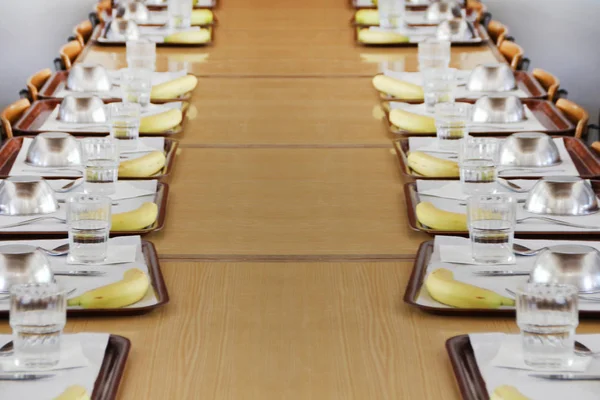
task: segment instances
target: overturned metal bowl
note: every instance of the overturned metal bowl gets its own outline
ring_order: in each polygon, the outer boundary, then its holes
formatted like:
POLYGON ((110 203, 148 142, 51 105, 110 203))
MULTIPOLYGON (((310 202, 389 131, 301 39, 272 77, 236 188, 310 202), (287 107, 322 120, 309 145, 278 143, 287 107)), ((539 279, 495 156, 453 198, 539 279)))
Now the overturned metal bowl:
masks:
POLYGON ((0 291, 8 291, 10 287, 16 284, 52 283, 54 279, 49 260, 45 254, 35 246, 20 244, 10 244, 0 246, 0 291))
POLYGON ((65 122, 76 123, 102 123, 108 121, 104 104, 100 98, 96 96, 86 97, 76 97, 68 95, 62 101, 60 105, 58 119, 65 122))
POLYGON ((472 35, 468 25, 468 22, 464 19, 460 19, 452 19, 446 20, 440 23, 437 28, 436 35, 437 39, 444 40, 453 40, 460 41, 470 39, 472 38, 472 35))
POLYGON ((542 251, 534 262, 534 266, 530 278, 530 282, 552 284, 571 284, 578 288, 580 292, 595 292, 600 291, 600 252, 593 247, 575 244, 550 246, 548 249, 542 251))
POLYGON ((149 19, 149 12, 147 8, 143 3, 138 1, 129 2, 119 5, 116 10, 116 18, 121 19, 128 20, 132 20, 139 24, 142 23, 146 23, 149 19))
POLYGON ((599 208, 596 194, 588 181, 578 177, 566 176, 559 177, 546 177, 537 182, 530 191, 524 206, 526 211, 537 214, 571 216, 579 216, 592 214, 598 212, 599 208))
POLYGON ((504 92, 516 89, 516 82, 514 74, 512 70, 508 64, 489 64, 487 65, 477 65, 472 71, 466 85, 467 90, 472 91, 480 91, 478 92, 489 91, 504 92))
POLYGON ((447 19, 451 19, 456 16, 461 14, 461 9, 459 5, 454 2, 436 2, 429 5, 425 13, 425 17, 427 21, 432 22, 439 22, 447 19))
POLYGON ((25 163, 32 166, 39 167, 66 167, 82 165, 82 156, 80 144, 75 137, 67 133, 61 132, 44 132, 34 137, 26 156, 25 163))
POLYGON ((168 1, 166 0, 145 0, 145 2, 143 2, 147 5, 167 5, 168 1))
POLYGON ((505 166, 534 167, 547 167, 557 165, 561 163, 560 153, 553 139, 549 135, 539 132, 521 132, 508 136, 502 143, 500 149, 500 155, 499 164, 505 166))
POLYGON ((105 92, 111 90, 111 82, 108 74, 105 68, 99 65, 89 66, 78 64, 74 64, 70 70, 67 78, 66 85, 68 90, 79 92, 105 92))
POLYGON ((117 41, 138 40, 140 35, 139 29, 136 23, 133 20, 115 19, 110 21, 106 29, 106 38, 110 40, 117 41))
POLYGON ((13 176, 3 180, 0 184, 0 215, 13 215, 11 216, 48 214, 58 211, 58 203, 55 196, 55 193, 48 183, 41 177, 27 176, 13 176))
POLYGON ((472 122, 483 123, 513 123, 522 121, 526 119, 525 116, 524 106, 519 98, 515 96, 502 97, 484 96, 476 101, 473 107, 472 118, 472 122))

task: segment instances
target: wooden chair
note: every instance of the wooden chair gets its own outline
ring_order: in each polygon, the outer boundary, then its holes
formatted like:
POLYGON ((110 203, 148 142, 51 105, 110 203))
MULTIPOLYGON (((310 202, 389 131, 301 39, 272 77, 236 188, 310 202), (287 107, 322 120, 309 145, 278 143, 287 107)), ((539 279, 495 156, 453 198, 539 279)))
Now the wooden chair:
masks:
POLYGON ((523 57, 524 51, 522 47, 510 41, 504 40, 498 47, 500 52, 505 58, 510 65, 513 70, 518 70, 523 69, 523 57))
POLYGON ((52 73, 51 69, 47 68, 47 69, 42 70, 29 77, 27 81, 27 89, 23 89, 20 93, 21 97, 29 99, 30 102, 36 101, 38 99, 38 95, 39 91, 47 81, 51 77, 52 73))
POLYGON ((29 108, 31 104, 28 99, 21 99, 6 107, 0 114, 0 126, 4 135, 8 138, 13 138, 12 125, 19 120, 25 111, 29 108))
POLYGON ((107 18, 111 17, 112 9, 112 4, 111 0, 100 0, 96 5, 96 12, 91 14, 90 15, 90 20, 94 26, 100 22, 105 22, 107 18))
POLYGON ((484 4, 477 0, 467 0, 466 4, 467 14, 476 14, 476 20, 486 28, 491 19, 491 14, 487 11, 487 7, 484 4))
POLYGON ((569 93, 563 89, 559 89, 560 85, 560 81, 557 77, 550 73, 542 69, 536 68, 532 70, 532 74, 535 78, 548 93, 548 100, 555 102, 559 97, 566 97, 569 93))
POLYGON ((87 43, 92 34, 93 30, 93 23, 89 20, 85 20, 76 26, 73 31, 74 35, 69 37, 68 41, 77 40, 83 47, 87 43))
POLYGON ((583 137, 587 135, 589 116, 588 112, 583 108, 577 104, 569 100, 561 98, 556 101, 556 106, 564 115, 571 122, 576 125, 575 133, 575 137, 579 138, 583 137))
POLYGON ((76 59, 81 53, 83 49, 83 45, 77 40, 73 40, 62 46, 59 52, 60 54, 60 59, 55 59, 55 66, 57 70, 69 70, 76 59))
POLYGON ((490 20, 487 26, 487 30, 490 37, 495 44, 496 42, 496 46, 500 46, 504 40, 506 40, 508 33, 508 28, 503 24, 495 20, 490 20))

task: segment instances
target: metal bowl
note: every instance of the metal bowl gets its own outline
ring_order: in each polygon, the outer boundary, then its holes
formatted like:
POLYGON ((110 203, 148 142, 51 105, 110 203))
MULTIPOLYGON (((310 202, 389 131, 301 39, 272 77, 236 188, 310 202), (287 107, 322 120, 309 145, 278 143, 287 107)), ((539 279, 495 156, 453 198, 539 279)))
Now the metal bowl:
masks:
POLYGON ((106 29, 106 38, 110 40, 116 41, 120 41, 135 40, 139 39, 139 29, 137 25, 134 21, 130 20, 118 19, 114 19, 110 21, 106 29))
POLYGON ((549 135, 539 132, 521 132, 508 136, 501 145, 499 161, 500 165, 507 166, 532 167, 544 167, 553 166, 561 163, 559 151, 554 141, 549 135))
POLYGON ((473 122, 482 123, 513 123, 525 120, 525 113, 523 105, 520 99, 515 96, 502 97, 484 96, 476 101, 475 105, 473 106, 472 119, 473 122))
POLYGON ((145 4, 148 5, 167 5, 167 0, 145 0, 145 4))
POLYGON ((428 6, 425 15, 426 20, 430 22, 437 22, 452 18, 458 15, 461 15, 461 8, 454 2, 435 2, 428 6))
POLYGON ((139 24, 142 23, 146 23, 149 19, 149 12, 147 8, 143 3, 136 1, 119 5, 116 11, 116 18, 121 19, 128 20, 132 20, 139 24))
POLYGON ((0 245, 0 291, 8 291, 12 285, 19 284, 46 283, 50 283, 54 281, 53 275, 48 257, 40 250, 35 246, 19 244, 0 245))
POLYGON ((599 210, 598 201, 595 193, 589 182, 578 177, 566 176, 560 177, 546 177, 537 182, 530 191, 524 207, 526 211, 537 214, 572 216, 578 216, 587 215, 595 213, 599 210))
POLYGON ((0 184, 0 215, 10 215, 14 216, 25 215, 48 214, 58 211, 58 203, 55 196, 55 193, 48 183, 41 177, 27 176, 13 176, 3 180, 0 184))
POLYGON ((472 71, 466 85, 467 90, 480 92, 487 91, 491 91, 504 92, 514 90, 516 87, 516 82, 514 74, 512 70, 508 64, 488 64, 486 65, 477 65, 472 71))
POLYGON ((105 92, 111 90, 111 82, 108 74, 105 68, 100 65, 89 66, 78 64, 74 64, 70 70, 67 78, 66 85, 68 90, 79 92, 105 92))
POLYGON ((80 144, 75 137, 67 133, 61 132, 44 132, 34 137, 32 142, 28 150, 25 162, 26 164, 37 167, 66 167, 82 165, 82 157, 80 144))
POLYGON ((442 22, 438 25, 436 33, 436 37, 441 40, 455 40, 460 41, 469 39, 473 38, 467 22, 465 19, 449 19, 442 22))
POLYGON ((530 276, 530 282, 552 284, 570 284, 576 286, 580 292, 596 292, 600 290, 600 252, 593 247, 575 244, 550 246, 548 249, 542 251, 534 262, 534 267, 530 276))
POLYGON ((102 123, 108 121, 104 104, 100 98, 96 96, 86 97, 76 97, 68 95, 62 100, 60 105, 58 119, 65 122, 76 123, 102 123))

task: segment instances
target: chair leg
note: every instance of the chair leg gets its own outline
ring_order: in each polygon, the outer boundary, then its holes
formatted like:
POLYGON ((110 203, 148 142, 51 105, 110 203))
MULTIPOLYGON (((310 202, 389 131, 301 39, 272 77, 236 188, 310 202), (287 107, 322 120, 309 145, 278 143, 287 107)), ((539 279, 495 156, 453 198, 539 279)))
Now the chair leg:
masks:
POLYGON ((529 69, 530 63, 530 59, 526 58, 523 58, 517 70, 526 71, 529 69))
POLYGON ((66 70, 66 68, 60 58, 55 58, 53 62, 56 70, 58 72, 66 70))
POLYGON ((20 98, 25 98, 32 102, 32 99, 31 94, 28 89, 22 89, 19 93, 20 98))

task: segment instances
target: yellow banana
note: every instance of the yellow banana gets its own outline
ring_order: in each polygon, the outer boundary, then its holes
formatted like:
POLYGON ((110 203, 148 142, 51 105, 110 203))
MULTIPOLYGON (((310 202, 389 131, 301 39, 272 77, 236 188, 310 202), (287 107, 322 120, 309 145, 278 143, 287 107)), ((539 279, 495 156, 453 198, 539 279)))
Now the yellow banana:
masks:
POLYGON ((141 230, 142 229, 153 224, 156 220, 158 215, 158 206, 152 202, 145 202, 138 208, 134 210, 126 212, 114 214, 112 216, 111 231, 116 231, 120 232, 141 230))
POLYGON ((152 115, 141 118, 139 131, 144 134, 159 133, 164 133, 178 126, 182 122, 183 114, 181 110, 177 109, 170 109, 159 114, 152 115))
POLYGON ((433 299, 443 304, 459 308, 498 308, 503 305, 510 306, 514 306, 514 300, 500 295, 492 291, 472 285, 461 282, 454 279, 452 271, 444 268, 440 268, 429 274, 425 280, 424 284, 428 292, 433 299))
POLYGON ((159 151, 154 151, 141 157, 121 162, 119 166, 118 173, 119 178, 139 178, 152 176, 161 170, 165 166, 166 158, 163 152, 159 151))
POLYGON ((379 31, 367 29, 358 29, 358 41, 362 43, 369 44, 384 44, 405 43, 409 43, 409 37, 398 33, 393 32, 379 31))
POLYGON ((507 385, 503 385, 496 388, 492 394, 490 400, 532 400, 521 393, 515 387, 507 385))
POLYGON ((424 100, 424 95, 422 87, 414 84, 396 79, 385 75, 376 75, 372 80, 373 86, 379 91, 402 100, 424 100))
POLYGON ((467 231, 467 218, 465 214, 451 212, 439 209, 429 202, 420 202, 416 207, 416 212, 417 220, 422 224, 436 230, 445 231, 467 231))
POLYGON ((402 130, 408 131, 414 133, 426 133, 430 134, 436 132, 435 122, 434 118, 422 115, 412 113, 399 109, 394 109, 390 111, 389 116, 390 122, 395 126, 402 130))
POLYGON ((125 272, 122 280, 93 290, 87 292, 75 298, 68 300, 68 306, 80 306, 87 309, 102 308, 121 308, 135 303, 139 301, 145 296, 150 284, 147 274, 137 268, 132 268, 125 272))
POLYGON ((178 32, 167 36, 164 39, 164 43, 194 44, 200 44, 209 42, 211 37, 211 31, 208 29, 199 29, 201 30, 193 31, 178 32))
POLYGON ((151 100, 170 100, 175 99, 191 91, 196 87, 198 80, 194 75, 187 75, 152 87, 151 92, 151 100))
POLYGON ((375 26, 379 25, 379 15, 378 10, 368 9, 363 9, 357 11, 355 15, 355 22, 362 25, 368 25, 375 26))
POLYGON ((455 177, 459 177, 459 167, 457 162, 436 157, 420 151, 411 151, 407 157, 408 165, 412 170, 425 177, 438 177, 442 178, 455 177))
POLYGON ((212 23, 214 18, 213 14, 211 10, 204 9, 201 9, 197 10, 193 10, 191 16, 191 26, 206 25, 212 23))
POLYGON ((53 400, 90 400, 90 397, 87 392, 86 388, 79 385, 74 385, 67 388, 64 392, 53 400))

